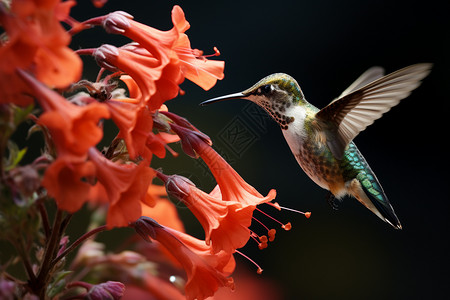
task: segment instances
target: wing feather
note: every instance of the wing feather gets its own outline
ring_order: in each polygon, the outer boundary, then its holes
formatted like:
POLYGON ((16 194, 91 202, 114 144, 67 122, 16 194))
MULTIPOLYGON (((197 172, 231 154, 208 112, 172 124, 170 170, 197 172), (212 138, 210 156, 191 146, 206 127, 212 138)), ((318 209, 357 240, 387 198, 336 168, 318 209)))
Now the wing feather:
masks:
POLYGON ((379 78, 383 76, 384 74, 384 69, 381 67, 375 66, 370 68, 366 71, 359 77, 336 99, 334 101, 347 95, 354 91, 379 78))
POLYGON ((410 95, 411 92, 420 85, 422 79, 428 75, 433 64, 422 63, 409 66, 380 78, 382 73, 382 69, 378 67, 371 68, 362 75, 347 89, 343 92, 339 98, 333 101, 316 114, 316 118, 324 123, 329 129, 329 133, 327 137, 327 141, 330 148, 336 158, 341 158, 347 145, 351 141, 362 131, 403 99, 410 95), (371 78, 379 78, 374 81, 368 82, 371 78))

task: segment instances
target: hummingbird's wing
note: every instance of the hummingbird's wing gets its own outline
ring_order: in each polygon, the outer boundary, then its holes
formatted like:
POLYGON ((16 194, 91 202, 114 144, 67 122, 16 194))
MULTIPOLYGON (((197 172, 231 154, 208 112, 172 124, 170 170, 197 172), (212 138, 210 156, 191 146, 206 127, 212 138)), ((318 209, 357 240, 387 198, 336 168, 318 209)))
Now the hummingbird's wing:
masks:
POLYGON ((383 68, 378 66, 374 66, 365 71, 362 75, 357 78, 347 89, 343 91, 339 97, 333 100, 333 102, 341 98, 362 87, 370 83, 383 76, 384 74, 384 70, 383 68))
POLYGON ((346 95, 337 99, 316 113, 317 120, 326 128, 327 136, 327 144, 335 157, 341 159, 348 144, 352 140, 369 125, 379 118, 411 93, 411 91, 420 85, 420 81, 429 74, 432 64, 423 63, 409 66, 382 77, 355 90, 346 95))

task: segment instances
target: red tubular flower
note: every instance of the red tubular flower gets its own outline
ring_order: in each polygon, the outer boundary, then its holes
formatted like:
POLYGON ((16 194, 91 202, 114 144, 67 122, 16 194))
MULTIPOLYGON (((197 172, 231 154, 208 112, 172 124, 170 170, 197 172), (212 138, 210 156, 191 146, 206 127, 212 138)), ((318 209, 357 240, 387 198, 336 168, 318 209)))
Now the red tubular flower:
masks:
POLYGON ((96 53, 99 62, 103 62, 102 66, 110 68, 114 66, 131 75, 141 89, 142 95, 146 102, 152 96, 150 109, 158 108, 164 101, 174 98, 178 93, 178 86, 185 77, 207 90, 214 86, 217 80, 223 78, 224 61, 208 61, 201 51, 191 49, 190 42, 185 32, 190 26, 186 20, 183 10, 178 6, 174 6, 172 13, 172 20, 174 27, 168 31, 161 31, 132 20, 132 16, 123 12, 116 12, 99 19, 93 19, 91 24, 98 24, 100 19, 103 26, 107 32, 121 34, 128 37, 139 44, 126 45, 121 49, 129 52, 106 49, 96 53), (120 60, 112 59, 116 56, 124 56, 122 59, 137 62, 137 66, 130 63, 124 65, 120 60), (157 79, 158 71, 161 78, 153 83, 152 80, 157 79), (159 86, 154 94, 154 84, 159 86), (144 74, 150 73, 148 77, 144 74))
POLYGON ((184 232, 184 227, 183 223, 179 217, 176 206, 169 200, 163 198, 159 199, 155 205, 151 207, 145 204, 142 204, 142 216, 150 217, 151 218, 157 220, 160 224, 164 226, 169 227, 178 231, 184 232))
POLYGON ((80 106, 75 105, 69 102, 63 97, 57 93, 47 88, 30 75, 22 71, 18 71, 19 76, 24 80, 38 100, 45 112, 41 115, 38 122, 48 128, 55 144, 59 157, 70 155, 74 157, 71 159, 84 160, 89 148, 96 145, 100 141, 103 136, 103 130, 97 125, 102 118, 109 118, 110 115, 106 106, 100 103, 94 102, 88 105, 80 106))
POLYGON ((78 106, 71 103, 57 93, 49 89, 39 82, 35 78, 23 71, 18 71, 18 75, 27 85, 45 111, 38 120, 39 124, 47 128, 52 138, 58 157, 46 170, 42 184, 47 190, 50 196, 54 197, 59 208, 73 213, 78 210, 87 200, 92 186, 87 181, 95 175, 95 167, 91 162, 86 161, 88 149, 94 146, 101 140, 103 133, 98 124, 101 119, 109 117, 109 113, 105 105, 95 102, 85 106, 78 106))
POLYGON ((175 257, 185 270, 187 277, 187 282, 185 286, 185 293, 188 300, 193 299, 197 299, 201 300, 214 295, 219 287, 228 287, 234 290, 234 283, 232 278, 227 277, 234 268, 234 261, 232 254, 224 252, 214 255, 211 254, 209 248, 204 242, 182 233, 156 223, 153 219, 143 217, 134 223, 134 227, 138 233, 148 240, 148 235, 162 244, 175 257))
POLYGON ((73 213, 79 210, 88 199, 89 192, 92 186, 86 179, 95 176, 95 166, 90 162, 73 162, 64 158, 59 158, 48 167, 42 180, 42 184, 46 189, 49 195, 55 199, 56 203, 60 209, 73 213))
POLYGON ((154 171, 148 167, 148 161, 144 160, 139 165, 133 164, 120 164, 107 160, 96 148, 91 148, 88 154, 89 158, 96 167, 96 176, 98 180, 95 189, 104 189, 110 206, 108 210, 107 223, 108 228, 126 226, 130 223, 138 219, 141 215, 141 202, 145 202, 148 187, 154 176, 154 171))
POLYGON ((152 117, 150 111, 144 106, 112 100, 109 100, 104 103, 108 106, 112 119, 119 129, 119 133, 117 137, 125 140, 130 158, 135 159, 139 155, 146 159, 150 160, 151 156, 146 149, 147 140, 152 130, 152 117))
POLYGON ((81 60, 71 49, 67 47, 71 40, 70 36, 59 23, 60 19, 65 17, 61 14, 68 13, 68 9, 60 9, 61 3, 56 0, 48 0, 44 1, 12 1, 10 11, 0 4, 0 23, 6 32, 8 38, 6 42, 0 45, 0 57, 2 57, 0 64, 0 101, 12 102, 20 105, 32 103, 27 97, 16 95, 22 87, 15 72, 16 68, 25 69, 35 74, 38 80, 52 87, 64 88, 81 77, 82 65, 81 60))
POLYGON ((99 65, 113 71, 121 70, 128 74, 134 79, 140 90, 140 95, 139 102, 148 104, 150 111, 159 108, 164 101, 174 98, 178 93, 178 86, 183 80, 180 71, 177 72, 177 66, 173 67, 168 66, 170 59, 168 58, 166 63, 162 63, 145 49, 134 43, 119 48, 109 45, 104 45, 97 49, 93 54, 99 65))
POLYGON ((121 99, 115 99, 122 102, 140 103, 139 99, 142 99, 142 94, 138 86, 132 77, 128 75, 121 75, 120 78, 126 85, 128 89, 129 98, 121 99))
POLYGON ((178 85, 184 80, 176 56, 173 55, 172 47, 178 38, 178 31, 174 28, 168 31, 161 31, 134 21, 130 15, 122 12, 116 12, 108 15, 102 20, 102 24, 105 28, 107 32, 125 35, 137 43, 130 44, 123 47, 118 51, 110 51, 96 52, 96 57, 100 58, 100 63, 105 56, 106 63, 103 67, 114 66, 130 75, 137 83, 141 91, 143 99, 149 105, 150 111, 159 108, 163 102, 173 98, 177 95, 179 90, 178 85), (119 59, 115 61, 114 57, 120 51, 119 59))
POLYGON ((222 199, 226 201, 235 201, 245 205, 247 205, 255 207, 260 204, 269 202, 275 198, 276 192, 274 189, 270 190, 267 196, 263 197, 256 189, 243 180, 241 176, 214 150, 212 149, 207 140, 196 132, 176 124, 172 124, 171 127, 180 137, 184 151, 197 153, 205 162, 213 174, 220 188, 222 199))
POLYGON ((250 231, 248 228, 251 224, 254 207, 245 205, 234 201, 224 201, 220 198, 217 198, 198 189, 193 183, 186 178, 177 175, 167 176, 158 172, 156 176, 165 182, 167 193, 184 202, 185 204, 198 219, 205 231, 205 242, 208 246, 212 242, 211 252, 217 253, 222 250, 229 253, 234 253, 236 249, 244 246, 250 238, 250 231))
MULTIPOLYGON (((186 78, 195 83, 207 91, 214 86, 218 79, 223 79, 224 61, 207 60, 205 55, 203 57, 202 52, 196 49, 192 49, 190 43, 188 36, 184 32, 188 30, 191 25, 186 21, 184 11, 178 6, 174 6, 172 13, 172 21, 179 33, 179 37, 173 48, 175 51, 180 61, 183 74, 186 78)), ((220 54, 216 49, 216 55, 220 54)))

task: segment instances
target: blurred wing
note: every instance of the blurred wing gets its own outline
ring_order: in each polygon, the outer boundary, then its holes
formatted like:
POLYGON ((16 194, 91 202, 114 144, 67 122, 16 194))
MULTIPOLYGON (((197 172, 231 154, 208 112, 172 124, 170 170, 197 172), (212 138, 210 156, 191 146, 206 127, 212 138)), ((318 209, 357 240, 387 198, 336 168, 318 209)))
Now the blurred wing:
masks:
POLYGON ((344 91, 343 91, 339 97, 333 100, 333 102, 368 84, 383 76, 384 74, 384 70, 383 68, 378 66, 373 66, 375 67, 372 67, 366 71, 359 77, 344 91))
MULTIPOLYGON (((328 130, 327 143, 334 156, 340 160, 347 145, 351 141, 362 131, 403 99, 409 95, 413 89, 417 88, 420 84, 421 80, 429 74, 432 64, 416 64, 399 70, 376 80, 335 100, 321 110, 316 114, 316 118, 324 124, 328 130)), ((357 83, 355 86, 361 85, 357 83)))

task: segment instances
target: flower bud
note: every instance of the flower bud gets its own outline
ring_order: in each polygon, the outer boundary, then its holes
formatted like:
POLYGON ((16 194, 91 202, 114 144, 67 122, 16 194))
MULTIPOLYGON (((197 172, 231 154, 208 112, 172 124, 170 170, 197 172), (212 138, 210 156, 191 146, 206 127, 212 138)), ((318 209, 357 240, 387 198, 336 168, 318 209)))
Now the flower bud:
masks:
POLYGON ((15 293, 16 285, 14 282, 0 278, 0 299, 15 299, 15 293))
POLYGON ((25 165, 27 166, 17 167, 11 170, 10 174, 19 190, 21 194, 28 197, 32 195, 40 186, 40 179, 39 175, 37 171, 34 167, 30 165, 25 165))
POLYGON ((125 288, 125 286, 122 282, 108 281, 107 282, 96 285, 91 286, 86 295, 85 294, 85 299, 94 300, 119 300, 123 295, 125 288))
POLYGON ((104 28, 106 32, 114 34, 123 34, 130 26, 129 20, 134 18, 133 17, 133 16, 123 11, 117 11, 107 15, 105 19, 103 20, 102 25, 104 28))
POLYGON ((160 227, 162 226, 153 219, 145 216, 142 216, 137 220, 133 223, 130 226, 134 227, 135 231, 145 240, 148 242, 152 242, 151 241, 149 237, 155 239, 156 235, 156 233, 154 229, 154 227, 160 227))
POLYGON ((172 176, 168 176, 168 178, 166 182, 165 181, 166 188, 168 195, 172 196, 180 200, 182 200, 189 195, 192 186, 195 186, 195 184, 187 178, 184 177, 179 175, 170 175, 172 176))
POLYGON ((98 65, 113 72, 119 71, 116 67, 112 62, 117 60, 119 56, 119 50, 114 46, 107 44, 105 44, 98 48, 94 51, 93 55, 98 65))

